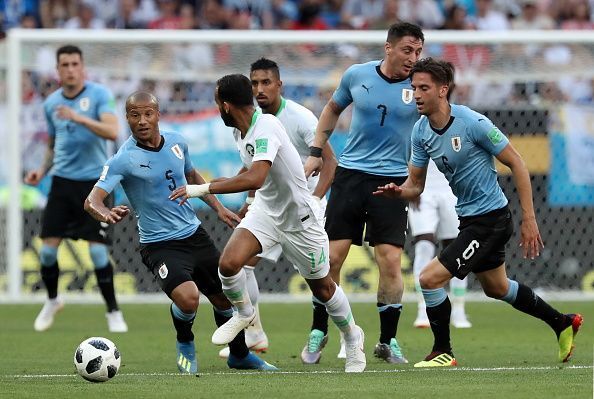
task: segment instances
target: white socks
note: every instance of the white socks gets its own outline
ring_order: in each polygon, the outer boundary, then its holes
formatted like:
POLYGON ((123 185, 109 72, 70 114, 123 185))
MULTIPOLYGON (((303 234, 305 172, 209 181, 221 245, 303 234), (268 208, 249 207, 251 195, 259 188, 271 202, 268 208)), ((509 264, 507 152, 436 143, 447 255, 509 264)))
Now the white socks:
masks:
POLYGON ((358 330, 354 330, 355 323, 348 300, 341 287, 336 284, 336 289, 334 294, 330 300, 324 304, 329 315, 335 324, 344 335, 346 342, 352 344, 357 342, 359 338, 358 330))
POLYGON ((242 317, 248 317, 252 316, 255 310, 251 303, 250 298, 247 292, 246 281, 246 274, 243 268, 235 275, 226 277, 221 274, 219 269, 218 273, 222 283, 222 288, 224 293, 242 317))
POLYGON ((253 327, 257 329, 263 329, 261 322, 258 303, 259 295, 259 288, 257 280, 254 272, 255 268, 252 266, 244 265, 243 269, 245 270, 247 291, 251 302, 256 312, 256 317, 254 321, 253 327))

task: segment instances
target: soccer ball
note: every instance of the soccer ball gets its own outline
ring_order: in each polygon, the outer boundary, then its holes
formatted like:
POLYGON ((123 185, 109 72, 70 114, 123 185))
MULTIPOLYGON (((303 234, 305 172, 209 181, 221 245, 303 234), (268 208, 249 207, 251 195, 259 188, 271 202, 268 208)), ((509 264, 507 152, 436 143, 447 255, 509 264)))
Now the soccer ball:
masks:
POLYGON ((116 375, 119 369, 121 361, 120 353, 114 343, 108 339, 101 337, 91 337, 82 342, 75 351, 74 358, 74 363, 79 374, 81 376, 88 381, 95 382, 101 382, 108 381, 116 375))

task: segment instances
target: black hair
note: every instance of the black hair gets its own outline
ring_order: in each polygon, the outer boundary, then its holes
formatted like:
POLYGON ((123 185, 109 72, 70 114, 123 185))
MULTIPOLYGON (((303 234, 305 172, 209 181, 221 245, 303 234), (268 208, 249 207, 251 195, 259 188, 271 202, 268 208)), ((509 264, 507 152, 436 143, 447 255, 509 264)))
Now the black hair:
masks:
POLYGON ((217 80, 216 84, 218 88, 218 96, 220 101, 230 103, 237 106, 242 106, 253 105, 253 96, 251 82, 245 75, 239 74, 229 74, 231 75, 226 75, 217 80))
POLYGON ((72 45, 67 45, 60 47, 56 52, 56 59, 58 63, 59 61, 60 55, 65 54, 77 54, 79 55, 81 60, 83 59, 83 55, 81 50, 79 47, 72 45))
POLYGON ((263 57, 251 64, 251 67, 250 72, 254 72, 256 70, 272 70, 276 78, 280 80, 280 72, 277 63, 269 59, 263 57))
POLYGON ((421 72, 430 74, 433 81, 440 85, 447 85, 449 89, 448 92, 448 100, 454 89, 455 84, 454 81, 455 70, 453 64, 447 61, 441 60, 436 60, 431 57, 427 57, 416 62, 413 67, 410 74, 411 80, 414 74, 421 72))
POLYGON ((418 25, 407 22, 398 22, 393 24, 392 24, 388 30, 387 39, 385 40, 389 43, 393 43, 406 36, 411 36, 419 40, 424 43, 425 38, 422 29, 418 25))

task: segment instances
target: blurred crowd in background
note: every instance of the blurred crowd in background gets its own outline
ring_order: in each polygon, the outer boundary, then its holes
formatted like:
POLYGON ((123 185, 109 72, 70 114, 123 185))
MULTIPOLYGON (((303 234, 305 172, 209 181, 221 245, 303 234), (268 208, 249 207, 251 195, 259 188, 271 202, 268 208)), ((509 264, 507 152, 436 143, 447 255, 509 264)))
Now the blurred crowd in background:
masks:
POLYGON ((482 30, 535 29, 592 29, 594 25, 594 0, 0 0, 0 35, 12 27, 33 28, 100 29, 262 29, 316 30, 337 29, 385 29, 397 20, 404 20, 417 23, 426 29, 482 30))

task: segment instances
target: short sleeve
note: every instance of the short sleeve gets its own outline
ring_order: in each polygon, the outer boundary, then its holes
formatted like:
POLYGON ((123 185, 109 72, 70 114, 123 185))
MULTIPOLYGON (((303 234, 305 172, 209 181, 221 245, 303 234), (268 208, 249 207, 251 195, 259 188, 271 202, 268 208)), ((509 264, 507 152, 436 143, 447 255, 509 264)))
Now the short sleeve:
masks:
POLYGON ((300 129, 303 138, 306 144, 311 147, 314 141, 316 129, 317 128, 318 120, 312 112, 308 110, 308 112, 304 112, 302 121, 300 123, 300 129))
POLYGON ((411 158, 411 164, 416 167, 422 168, 426 168, 429 162, 429 155, 422 144, 421 137, 420 121, 417 121, 413 128, 411 136, 411 147, 412 151, 411 158))
POLYGON ((55 127, 52 118, 53 108, 52 110, 51 105, 46 102, 45 104, 44 102, 44 113, 47 125, 47 128, 49 136, 54 137, 55 135, 55 127))
POLYGON ((182 142, 180 143, 181 145, 183 150, 184 158, 184 172, 186 175, 191 172, 194 168, 189 152, 188 146, 186 142, 182 142))
POLYGON ((99 97, 97 113, 99 116, 105 113, 115 114, 116 110, 115 99, 111 92, 105 87, 101 86, 99 89, 99 93, 98 97, 99 97))
POLYGON ((492 155, 496 156, 506 147, 509 142, 508 138, 486 117, 482 117, 472 121, 470 128, 470 135, 475 143, 492 155))
POLYGON ((281 127, 280 122, 276 123, 267 120, 259 122, 263 124, 263 125, 254 130, 254 153, 253 162, 260 161, 269 161, 273 163, 281 144, 279 137, 281 127))
POLYGON ((109 193, 113 191, 116 185, 123 179, 124 175, 124 168, 120 161, 119 163, 117 155, 108 160, 106 164, 103 167, 102 172, 95 186, 100 188, 109 193))
POLYGON ((339 85, 333 94, 332 98, 340 107, 345 108, 354 101, 350 90, 351 83, 355 72, 356 65, 353 65, 346 70, 342 77, 339 85))

